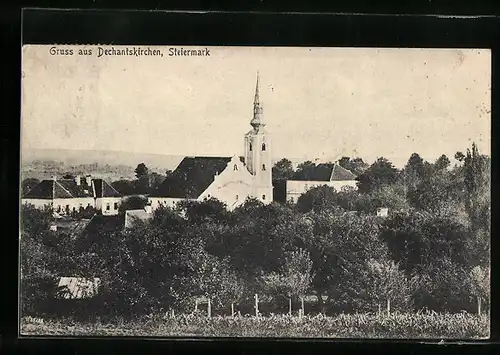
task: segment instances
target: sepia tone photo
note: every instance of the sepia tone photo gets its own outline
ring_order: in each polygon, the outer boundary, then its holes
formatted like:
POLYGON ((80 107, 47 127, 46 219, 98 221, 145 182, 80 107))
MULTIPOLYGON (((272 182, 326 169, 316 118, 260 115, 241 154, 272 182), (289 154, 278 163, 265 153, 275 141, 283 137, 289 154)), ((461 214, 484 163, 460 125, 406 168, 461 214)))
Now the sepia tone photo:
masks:
POLYGON ((21 162, 19 319, 21 336, 138 336, 195 338, 216 337, 440 339, 487 339, 490 335, 490 205, 491 51, 483 49, 360 48, 55 45, 25 45, 22 52, 21 162))

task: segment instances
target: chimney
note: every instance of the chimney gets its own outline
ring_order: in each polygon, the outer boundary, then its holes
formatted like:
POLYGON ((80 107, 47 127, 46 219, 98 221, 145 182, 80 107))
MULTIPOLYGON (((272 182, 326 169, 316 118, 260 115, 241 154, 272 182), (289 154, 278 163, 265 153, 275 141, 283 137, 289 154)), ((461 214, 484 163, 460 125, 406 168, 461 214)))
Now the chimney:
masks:
POLYGON ((151 202, 148 202, 144 208, 144 209, 148 214, 152 213, 152 209, 151 202))
POLYGON ((86 175, 85 180, 86 180, 86 184, 89 186, 91 186, 92 179, 91 175, 86 175))
POLYGON ((76 175, 75 180, 77 186, 80 186, 81 184, 81 177, 80 175, 76 175))

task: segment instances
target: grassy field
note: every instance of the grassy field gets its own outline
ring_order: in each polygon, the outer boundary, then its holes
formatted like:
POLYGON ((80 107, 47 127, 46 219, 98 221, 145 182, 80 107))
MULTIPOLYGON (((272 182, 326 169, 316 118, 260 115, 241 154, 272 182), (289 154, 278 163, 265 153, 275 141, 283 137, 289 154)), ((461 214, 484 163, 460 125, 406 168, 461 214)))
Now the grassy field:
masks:
POLYGON ((70 320, 45 320, 41 323, 23 319, 21 323, 21 335, 73 336, 142 336, 165 337, 282 337, 293 338, 297 337, 316 338, 383 338, 390 339, 405 338, 462 339, 484 339, 489 337, 489 317, 462 313, 460 314, 396 314, 379 316, 366 314, 339 315, 334 317, 328 317, 320 315, 299 318, 285 315, 278 315, 267 317, 214 317, 210 318, 192 315, 179 315, 174 318, 160 317, 150 317, 130 322, 119 320, 107 323, 96 322, 92 323, 74 322, 70 320))

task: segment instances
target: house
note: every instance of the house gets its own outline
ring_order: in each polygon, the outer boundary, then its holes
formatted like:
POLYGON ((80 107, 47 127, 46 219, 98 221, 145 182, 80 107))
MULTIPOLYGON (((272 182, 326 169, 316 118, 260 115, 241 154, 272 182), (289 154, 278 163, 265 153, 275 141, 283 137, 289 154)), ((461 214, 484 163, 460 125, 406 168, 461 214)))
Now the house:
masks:
POLYGON ((58 213, 63 215, 68 214, 90 207, 101 210, 103 215, 117 215, 122 196, 109 184, 102 179, 93 179, 90 174, 84 177, 78 176, 72 179, 58 179, 55 177, 42 181, 31 189, 22 199, 22 204, 31 204, 38 208, 52 207, 58 213))
POLYGON ((300 196, 312 188, 326 185, 332 187, 338 191, 345 187, 349 187, 357 189, 357 177, 350 171, 344 168, 337 163, 324 163, 316 166, 308 180, 288 180, 279 182, 275 182, 275 189, 281 189, 287 202, 296 202, 300 196))
POLYGON ((155 193, 148 197, 153 210, 162 205, 172 207, 182 200, 193 200, 198 201, 211 198, 215 198, 223 202, 231 210, 244 203, 248 197, 255 198, 266 204, 271 203, 273 199, 271 150, 271 138, 265 127, 263 116, 263 107, 260 99, 259 88, 260 88, 258 73, 253 106, 253 117, 250 123, 252 129, 244 135, 244 156, 193 156, 185 157, 178 166, 165 180, 155 193))
POLYGON ((74 277, 61 277, 58 284, 59 291, 56 295, 56 298, 69 299, 83 299, 90 298, 94 297, 97 293, 100 285, 100 279, 96 278, 90 279, 74 277))
POLYGON ((50 225, 50 230, 55 231, 63 232, 71 236, 76 236, 80 234, 85 230, 89 223, 91 219, 83 219, 77 220, 70 218, 66 216, 56 216, 50 225))
POLYGON ((146 205, 144 209, 134 210, 129 210, 125 211, 125 215, 124 228, 131 228, 136 221, 141 221, 146 222, 152 219, 153 217, 152 208, 150 204, 146 205))

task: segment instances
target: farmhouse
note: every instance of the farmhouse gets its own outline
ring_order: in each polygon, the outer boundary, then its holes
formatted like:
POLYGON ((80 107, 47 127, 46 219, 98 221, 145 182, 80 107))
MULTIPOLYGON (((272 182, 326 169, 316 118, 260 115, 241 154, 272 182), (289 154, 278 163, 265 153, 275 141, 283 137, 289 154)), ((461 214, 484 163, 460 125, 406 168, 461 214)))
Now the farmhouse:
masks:
POLYGON ((307 180, 283 180, 274 182, 275 195, 281 200, 293 203, 297 201, 299 197, 310 189, 321 186, 330 186, 339 191, 346 187, 357 189, 357 177, 349 170, 342 167, 337 163, 328 163, 320 164, 316 166, 307 180))
POLYGON ((22 199, 22 204, 31 204, 38 208, 52 207, 57 214, 67 215, 72 212, 91 207, 102 211, 103 215, 117 215, 122 196, 110 185, 102 179, 93 179, 90 174, 84 177, 77 176, 73 179, 58 179, 55 177, 42 181, 31 189, 22 199))
POLYGON ((149 201, 153 210, 162 205, 171 207, 183 200, 202 200, 213 197, 225 203, 230 210, 242 204, 249 197, 255 198, 266 204, 273 201, 272 171, 271 158, 271 141, 269 133, 266 131, 263 119, 263 109, 259 93, 259 76, 258 73, 253 107, 253 117, 249 124, 253 127, 244 137, 244 157, 236 155, 223 157, 192 156, 184 158, 176 169, 163 183, 156 192, 149 197, 149 201))

